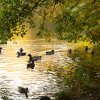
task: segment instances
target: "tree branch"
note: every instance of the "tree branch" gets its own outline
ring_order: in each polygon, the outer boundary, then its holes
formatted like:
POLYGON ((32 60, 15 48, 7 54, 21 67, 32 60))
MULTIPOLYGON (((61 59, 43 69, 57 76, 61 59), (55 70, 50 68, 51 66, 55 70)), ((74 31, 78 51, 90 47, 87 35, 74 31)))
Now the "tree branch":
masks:
POLYGON ((74 8, 79 4, 80 0, 78 0, 75 5, 72 6, 69 11, 70 11, 74 8))

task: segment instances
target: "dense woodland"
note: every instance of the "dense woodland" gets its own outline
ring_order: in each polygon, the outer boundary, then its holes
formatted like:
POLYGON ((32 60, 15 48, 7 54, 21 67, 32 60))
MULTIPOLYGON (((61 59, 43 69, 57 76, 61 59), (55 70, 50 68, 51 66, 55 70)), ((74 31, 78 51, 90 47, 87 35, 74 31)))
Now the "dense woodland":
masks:
POLYGON ((99 100, 100 98, 100 0, 0 0, 0 44, 4 44, 8 42, 6 41, 13 40, 15 36, 19 36, 24 37, 27 33, 26 27, 29 27, 24 23, 29 23, 31 29, 32 28, 38 27, 35 23, 37 19, 39 24, 38 29, 39 27, 39 29, 37 33, 37 37, 51 39, 53 34, 56 38, 63 40, 65 40, 68 42, 74 42, 79 44, 77 47, 76 45, 74 49, 69 50, 67 55, 71 58, 72 62, 65 62, 69 64, 67 65, 69 66, 61 66, 57 68, 58 65, 54 65, 49 68, 50 71, 55 71, 59 77, 63 79, 63 83, 62 84, 64 85, 61 92, 57 94, 56 95, 56 99, 59 100, 99 100), (47 27, 47 23, 53 23, 55 29, 54 33, 51 33, 51 30, 47 27))

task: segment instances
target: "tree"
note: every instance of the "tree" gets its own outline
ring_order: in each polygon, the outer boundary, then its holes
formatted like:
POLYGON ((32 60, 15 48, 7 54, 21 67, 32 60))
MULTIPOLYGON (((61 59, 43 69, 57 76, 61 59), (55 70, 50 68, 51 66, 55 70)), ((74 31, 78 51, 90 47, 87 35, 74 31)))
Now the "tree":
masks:
POLYGON ((51 21, 56 26, 55 31, 56 29, 56 34, 59 38, 63 39, 67 39, 69 41, 76 41, 80 39, 83 40, 91 40, 95 42, 100 40, 100 32, 99 28, 100 24, 100 5, 100 0, 0 0, 0 42, 2 43, 6 43, 7 41, 12 39, 15 35, 24 37, 23 36, 27 33, 26 32, 25 28, 26 26, 24 22, 30 23, 30 28, 34 28, 35 24, 34 19, 37 18, 41 18, 37 20, 40 22, 39 31, 37 34, 37 35, 42 36, 50 36, 50 31, 47 26, 46 28, 46 23, 51 21))

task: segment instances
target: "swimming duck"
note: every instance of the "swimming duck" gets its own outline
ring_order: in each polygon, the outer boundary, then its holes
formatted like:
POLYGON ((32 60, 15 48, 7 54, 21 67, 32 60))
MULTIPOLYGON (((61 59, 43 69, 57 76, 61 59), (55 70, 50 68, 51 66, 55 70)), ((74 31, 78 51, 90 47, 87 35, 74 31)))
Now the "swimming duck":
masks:
POLYGON ((25 94, 26 98, 28 98, 28 93, 29 91, 27 87, 26 88, 22 87, 18 87, 18 91, 21 93, 25 94))
POLYGON ((33 58, 31 54, 26 55, 29 56, 29 62, 33 61, 32 60, 36 61, 41 60, 41 56, 33 56, 33 58))
POLYGON ((72 54, 72 49, 70 49, 72 48, 68 49, 68 54, 72 54))
POLYGON ((24 56, 27 54, 24 52, 17 52, 17 57, 24 56))
POLYGON ((2 50, 2 47, 0 47, 0 54, 2 50))
POLYGON ((92 57, 95 53, 95 50, 93 48, 91 51, 92 57))
POLYGON ((53 55, 54 54, 54 50, 53 50, 46 52, 46 55, 53 55))
POLYGON ((32 62, 27 64, 27 70, 29 68, 34 69, 35 66, 34 61, 33 59, 32 62))
POLYGON ((51 100, 50 97, 46 96, 43 96, 39 99, 42 100, 51 100))
POLYGON ((89 46, 85 46, 84 49, 86 52, 87 52, 89 48, 87 47, 89 46))

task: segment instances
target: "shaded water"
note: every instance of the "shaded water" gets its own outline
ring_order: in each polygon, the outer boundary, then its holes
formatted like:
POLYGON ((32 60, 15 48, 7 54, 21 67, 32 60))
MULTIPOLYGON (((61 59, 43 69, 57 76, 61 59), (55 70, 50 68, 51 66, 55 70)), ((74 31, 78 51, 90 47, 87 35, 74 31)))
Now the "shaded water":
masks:
MULTIPOLYGON (((2 97, 7 96, 9 99, 14 100, 39 100, 40 96, 47 95, 49 96, 54 100, 54 92, 55 94, 58 90, 59 92, 59 86, 58 81, 59 81, 56 75, 54 75, 54 72, 48 73, 49 74, 43 72, 46 72, 43 70, 44 71, 39 70, 41 69, 41 64, 47 62, 53 61, 60 64, 64 64, 66 60, 63 55, 64 55, 63 52, 64 51, 66 50, 66 45, 69 46, 65 43, 60 43, 60 44, 56 42, 55 44, 54 42, 50 43, 45 42, 42 40, 36 41, 26 40, 22 41, 20 40, 16 42, 8 42, 8 44, 2 46, 3 48, 2 54, 0 54, 0 100, 3 100, 2 97), (22 47, 27 54, 37 55, 41 55, 43 60, 35 62, 36 66, 34 70, 27 70, 26 66, 28 62, 28 56, 24 56, 19 58, 16 57, 16 52, 22 47), (25 95, 23 95, 18 92, 18 88, 19 86, 28 87, 29 89, 29 98, 26 98, 25 95), (52 50, 53 48, 56 52, 54 55, 48 56, 45 55, 45 51, 52 50)), ((44 65, 43 67, 45 67, 44 65)))

